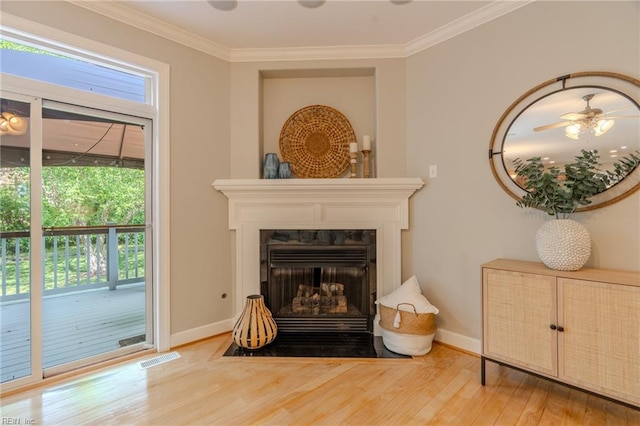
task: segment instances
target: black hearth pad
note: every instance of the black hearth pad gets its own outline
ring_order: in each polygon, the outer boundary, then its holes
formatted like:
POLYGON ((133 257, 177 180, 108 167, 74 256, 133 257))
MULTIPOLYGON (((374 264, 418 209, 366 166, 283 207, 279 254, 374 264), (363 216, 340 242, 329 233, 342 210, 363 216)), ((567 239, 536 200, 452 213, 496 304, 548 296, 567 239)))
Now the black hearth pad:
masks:
POLYGON ((279 357, 322 357, 345 358, 382 358, 411 359, 410 356, 395 353, 385 348, 381 338, 368 333, 329 333, 319 332, 301 333, 287 332, 278 334, 275 340, 270 344, 255 350, 249 350, 239 347, 233 342, 223 356, 256 356, 279 357))

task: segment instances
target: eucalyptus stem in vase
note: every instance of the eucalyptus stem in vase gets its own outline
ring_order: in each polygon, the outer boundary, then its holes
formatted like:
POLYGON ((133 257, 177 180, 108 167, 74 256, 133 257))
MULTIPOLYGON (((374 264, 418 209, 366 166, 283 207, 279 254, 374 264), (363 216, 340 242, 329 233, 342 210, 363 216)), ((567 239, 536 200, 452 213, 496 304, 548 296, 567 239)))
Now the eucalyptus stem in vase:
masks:
POLYGON ((614 165, 614 170, 601 171, 599 161, 599 156, 597 150, 583 150, 580 155, 575 157, 575 162, 564 164, 564 170, 554 166, 546 168, 540 157, 534 157, 524 161, 518 158, 514 162, 516 175, 524 182, 524 188, 528 191, 517 204, 520 208, 530 207, 542 210, 558 219, 567 219, 578 208, 591 204, 590 198, 600 193, 626 176, 640 164, 640 157, 634 153, 617 161, 614 165))
POLYGON ((583 150, 575 158, 575 162, 565 164, 563 169, 553 166, 546 169, 540 157, 534 157, 524 161, 519 159, 514 160, 515 172, 527 192, 517 204, 520 208, 530 207, 539 209, 558 220, 545 222, 536 233, 536 249, 541 260, 550 268, 558 270, 578 270, 588 261, 591 251, 591 240, 588 232, 582 224, 568 218, 576 209, 589 205, 592 197, 600 193, 624 178, 640 164, 640 156, 633 153, 614 163, 614 170, 600 171, 599 156, 596 150, 583 150))

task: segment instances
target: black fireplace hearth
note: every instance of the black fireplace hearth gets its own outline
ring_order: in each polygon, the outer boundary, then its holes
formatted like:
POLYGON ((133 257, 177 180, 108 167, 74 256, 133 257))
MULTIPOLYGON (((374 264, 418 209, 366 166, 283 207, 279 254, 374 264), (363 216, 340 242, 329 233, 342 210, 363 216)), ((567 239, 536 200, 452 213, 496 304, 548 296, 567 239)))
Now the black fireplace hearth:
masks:
POLYGON ((381 337, 377 337, 370 333, 351 333, 319 332, 307 334, 280 332, 273 343, 256 350, 250 350, 238 347, 233 342, 223 356, 258 357, 307 357, 330 358, 378 358, 411 359, 410 356, 395 353, 384 347, 381 337))
POLYGON ((412 358, 405 355, 397 354, 385 348, 381 337, 373 335, 373 324, 377 286, 376 277, 376 230, 260 230, 261 256, 261 293, 278 326, 278 335, 272 343, 257 350, 247 350, 232 343, 224 355, 235 356, 359 358, 412 358))

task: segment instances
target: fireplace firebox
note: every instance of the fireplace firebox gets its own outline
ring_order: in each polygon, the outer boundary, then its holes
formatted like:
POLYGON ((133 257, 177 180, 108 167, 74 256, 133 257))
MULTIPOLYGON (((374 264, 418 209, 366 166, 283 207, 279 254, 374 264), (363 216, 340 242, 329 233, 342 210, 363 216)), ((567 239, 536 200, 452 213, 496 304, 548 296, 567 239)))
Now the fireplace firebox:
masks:
POLYGON ((278 325, 279 332, 373 332, 374 303, 376 298, 375 263, 375 230, 354 230, 283 231, 263 230, 261 234, 262 274, 261 292, 278 325))

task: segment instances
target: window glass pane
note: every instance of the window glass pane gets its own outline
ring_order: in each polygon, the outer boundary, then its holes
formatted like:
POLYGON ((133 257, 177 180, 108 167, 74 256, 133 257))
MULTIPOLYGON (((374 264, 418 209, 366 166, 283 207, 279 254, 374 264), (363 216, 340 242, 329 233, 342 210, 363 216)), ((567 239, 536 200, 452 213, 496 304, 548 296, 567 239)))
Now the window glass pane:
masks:
POLYGON ((42 113, 42 224, 44 235, 42 319, 43 328, 42 357, 45 376, 50 373, 47 369, 77 362, 90 362, 91 357, 101 356, 124 347, 139 345, 152 339, 147 332, 147 296, 145 218, 145 126, 128 122, 132 117, 68 105, 66 110, 53 102, 44 102, 42 113))
POLYGON ((5 39, 0 39, 0 72, 99 94, 141 103, 147 102, 145 84, 148 78, 133 73, 115 69, 51 52, 42 49, 5 39))
POLYGON ((0 382, 6 382, 31 375, 31 302, 30 239, 29 234, 31 218, 30 201, 30 104, 4 98, 0 102, 0 255, 1 259, 0 282, 0 382))
POLYGON ((43 133, 45 138, 43 144, 43 166, 111 166, 143 169, 145 153, 143 126, 119 120, 87 116, 83 114, 47 108, 43 110, 43 133))

